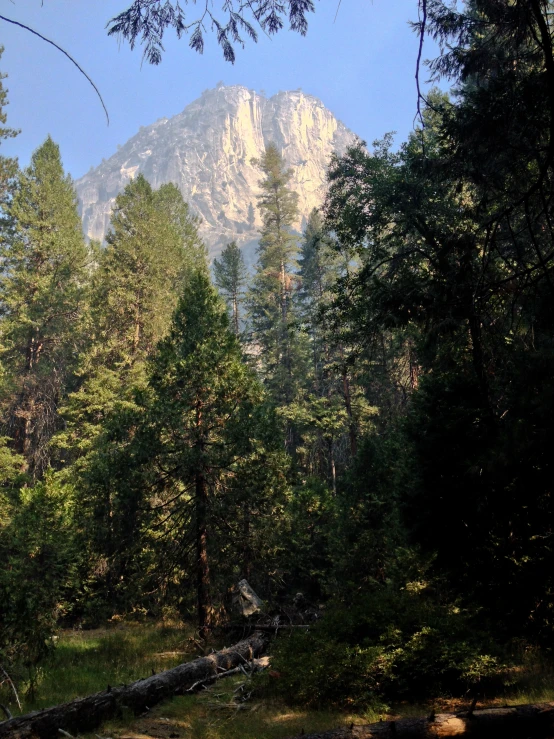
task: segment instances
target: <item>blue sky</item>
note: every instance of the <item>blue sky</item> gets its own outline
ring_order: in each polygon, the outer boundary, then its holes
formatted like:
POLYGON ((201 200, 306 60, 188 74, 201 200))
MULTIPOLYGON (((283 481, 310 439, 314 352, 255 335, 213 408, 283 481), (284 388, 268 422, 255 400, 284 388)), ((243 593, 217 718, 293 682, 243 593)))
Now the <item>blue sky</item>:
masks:
MULTIPOLYGON (((317 0, 306 38, 285 30, 270 40, 262 35, 258 44, 248 42, 245 50, 238 49, 236 65, 225 62, 213 36, 209 36, 203 56, 189 50, 187 39, 167 38, 165 59, 158 68, 141 63, 141 49, 133 51, 106 35, 105 23, 132 0, 43 0, 17 0, 2 3, 2 14, 30 25, 62 46, 79 62, 100 89, 110 114, 110 126, 92 88, 63 55, 31 34, 0 21, 1 42, 5 48, 0 67, 9 77, 4 83, 9 90, 8 124, 23 131, 15 140, 2 143, 2 154, 18 156, 22 165, 26 165, 33 150, 50 134, 60 146, 65 167, 75 179, 110 155, 142 126, 177 113, 207 89, 222 81, 226 84, 241 84, 267 94, 299 88, 320 98, 350 129, 369 142, 390 131, 398 131, 398 140, 404 140, 412 128, 416 106, 415 69, 418 41, 407 22, 417 18, 417 0, 341 0, 337 15, 338 0, 317 0)), ((427 43, 424 56, 432 56, 435 50, 427 43)))

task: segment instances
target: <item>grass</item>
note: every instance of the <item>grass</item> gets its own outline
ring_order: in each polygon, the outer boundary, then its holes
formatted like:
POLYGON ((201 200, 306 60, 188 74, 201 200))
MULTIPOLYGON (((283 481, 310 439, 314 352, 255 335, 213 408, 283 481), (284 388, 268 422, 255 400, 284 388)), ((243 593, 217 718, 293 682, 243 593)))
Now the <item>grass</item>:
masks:
MULTIPOLYGON (((92 631, 65 631, 60 634, 55 651, 41 668, 30 693, 21 673, 19 677, 24 712, 57 704, 105 689, 108 685, 117 686, 174 666, 198 656, 197 646, 189 641, 193 630, 181 624, 126 623, 92 631)), ((115 739, 144 739, 148 737, 164 739, 281 739, 298 734, 320 731, 351 723, 369 723, 382 717, 371 712, 349 715, 338 711, 292 708, 256 689, 251 699, 238 707, 232 705, 237 690, 244 681, 242 676, 233 676, 196 695, 177 697, 156 707, 146 715, 108 724, 89 735, 90 739, 99 736, 115 739)), ((516 704, 554 701, 554 666, 537 650, 526 649, 521 652, 518 667, 513 670, 509 685, 495 695, 485 696, 481 705, 516 704)), ((392 711, 395 716, 425 715, 431 706, 407 704, 393 706, 392 711)), ((444 698, 432 703, 435 710, 455 710, 461 706, 461 701, 444 698)), ((0 694, 0 703, 9 703, 12 713, 18 714, 13 699, 4 685, 0 694)))
MULTIPOLYGON (((279 701, 256 700, 243 704, 241 708, 228 708, 235 691, 244 679, 240 677, 232 677, 218 683, 209 690, 196 695, 177 697, 158 706, 145 716, 121 722, 113 722, 102 727, 101 735, 117 739, 142 739, 146 737, 200 739, 283 739, 292 735, 326 730, 350 723, 365 723, 379 719, 375 714, 357 715, 347 715, 338 711, 308 710, 287 707, 279 701)), ((88 734, 86 739, 94 739, 99 733, 88 734)))
MULTIPOLYGON (((108 685, 117 686, 174 666, 199 656, 197 647, 188 641, 194 630, 181 625, 127 623, 90 631, 63 631, 57 640, 55 650, 39 671, 31 691, 23 673, 18 674, 23 713, 61 703, 105 689, 108 685)), ((142 739, 153 736, 165 739, 176 735, 193 739, 279 739, 298 733, 328 729, 353 721, 363 724, 376 718, 372 715, 348 716, 337 711, 308 711, 288 707, 275 700, 255 700, 246 704, 244 710, 226 708, 233 698, 235 688, 243 681, 238 675, 218 683, 209 690, 196 695, 177 697, 156 707, 146 716, 109 723, 86 737, 92 739, 98 736, 125 739, 142 739)), ((19 714, 13 698, 4 685, 0 697, 0 702, 8 704, 14 715, 19 714)))
POLYGON ((512 705, 548 702, 554 701, 554 663, 551 655, 546 655, 537 648, 529 647, 521 647, 518 655, 521 666, 514 673, 512 683, 506 690, 506 701, 512 705))
MULTIPOLYGON (((197 656, 197 649, 187 641, 193 630, 178 624, 136 624, 115 625, 109 628, 89 631, 64 631, 58 637, 56 647, 50 656, 41 666, 32 680, 22 671, 15 675, 20 689, 20 696, 24 713, 30 711, 54 705, 106 689, 108 684, 114 686, 128 683, 151 674, 153 670, 157 672, 168 669, 197 656)), ((0 702, 8 703, 14 716, 17 711, 13 696, 4 685, 1 693, 0 702)))

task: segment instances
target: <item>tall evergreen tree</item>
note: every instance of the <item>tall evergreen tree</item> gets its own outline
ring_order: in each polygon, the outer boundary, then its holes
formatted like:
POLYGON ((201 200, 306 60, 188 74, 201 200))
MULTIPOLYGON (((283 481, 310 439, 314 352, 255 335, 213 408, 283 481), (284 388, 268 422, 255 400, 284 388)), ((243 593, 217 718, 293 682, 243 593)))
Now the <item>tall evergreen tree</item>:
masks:
POLYGON ((138 359, 144 359, 167 330, 188 270, 204 267, 205 251, 197 231, 197 221, 191 215, 178 189, 173 184, 165 185, 155 192, 143 176, 139 174, 116 199, 110 230, 106 238, 107 246, 95 275, 93 300, 98 336, 113 364, 132 364, 138 359))
MULTIPOLYGON (((0 156, 0 250, 4 250, 13 235, 12 222, 8 213, 9 201, 15 187, 18 164, 16 159, 0 156)), ((10 446, 10 439, 6 437, 0 437, 0 484, 5 484, 11 479, 16 477, 17 468, 23 466, 25 461, 21 456, 14 454, 10 446)), ((19 132, 6 126, 7 118, 5 107, 8 103, 7 91, 1 82, 8 76, 0 73, 0 141, 15 137, 19 132)), ((10 391, 10 381, 2 365, 0 365, 0 398, 6 398, 10 391)), ((0 59, 5 49, 0 46, 0 59)), ((3 347, 3 339, 0 343, 0 352, 3 347)))
POLYGON ((58 146, 49 138, 32 156, 30 165, 18 178, 17 189, 9 208, 13 231, 8 242, 2 245, 2 273, 0 279, 0 292, 2 304, 3 361, 11 379, 12 390, 5 399, 5 426, 14 443, 15 450, 24 456, 31 475, 40 475, 49 463, 48 442, 59 424, 58 407, 70 372, 74 366, 80 339, 79 325, 84 312, 89 268, 89 255, 83 238, 74 189, 70 178, 64 174, 58 146))
POLYGON ((351 370, 346 361, 347 351, 340 332, 330 330, 325 321, 325 314, 331 307, 335 287, 347 270, 347 259, 332 241, 319 211, 315 208, 311 213, 302 239, 299 263, 299 275, 300 285, 296 295, 297 313, 309 340, 310 356, 310 371, 306 374, 302 393, 288 417, 295 417, 301 432, 307 467, 312 474, 317 473, 328 479, 336 491, 337 457, 343 464, 347 461, 342 449, 341 439, 348 428, 351 455, 355 454, 359 420, 362 402, 359 389, 352 390, 351 370), (353 403, 353 395, 357 395, 358 404, 353 403))
MULTIPOLYGON (((4 210, 8 201, 8 196, 13 186, 18 169, 17 160, 9 157, 0 156, 0 207, 4 210)), ((8 103, 7 96, 7 91, 2 84, 2 80, 6 78, 6 74, 0 74, 0 141, 4 139, 12 138, 18 135, 18 131, 6 126, 7 119, 7 115, 4 109, 8 103)), ((0 46, 0 59, 5 48, 0 46)))
POLYGON ((250 228, 253 228, 255 221, 255 213, 254 208, 252 202, 249 202, 248 208, 247 211, 247 222, 250 228))
MULTIPOLYGON (((112 451, 104 446, 106 423, 114 412, 133 413, 136 409, 136 390, 145 386, 147 378, 146 361, 169 329, 172 312, 192 270, 207 270, 204 246, 197 232, 198 221, 191 214, 178 189, 170 183, 155 191, 143 177, 139 176, 117 197, 106 248, 96 252, 97 267, 93 276, 91 290, 91 308, 87 323, 88 343, 79 358, 77 387, 69 396, 62 410, 66 426, 53 440, 58 465, 62 467, 62 477, 74 483, 87 473, 95 448, 102 447, 101 457, 108 462, 112 451)), ((134 528, 129 515, 127 527, 118 528, 115 516, 116 505, 113 484, 93 487, 78 485, 77 526, 83 533, 90 556, 90 568, 104 574, 91 577, 91 588, 114 609, 121 594, 116 586, 131 554, 134 528), (129 551, 125 559, 116 558, 118 541, 127 541, 129 551)))
POLYGON ((226 245, 221 255, 220 260, 214 259, 213 268, 215 284, 223 295, 232 314, 232 322, 235 333, 238 337, 240 329, 240 305, 243 299, 247 275, 247 271, 242 253, 235 241, 226 245))
MULTIPOLYGON (((238 531, 236 553, 246 557, 242 565, 248 570, 256 516, 283 484, 270 476, 269 471, 280 467, 282 452, 270 450, 278 445, 278 434, 270 433, 266 449, 259 417, 263 394, 254 374, 243 361, 240 344, 230 328, 226 309, 204 271, 191 276, 176 310, 169 335, 160 343, 150 365, 148 383, 131 412, 124 408, 112 417, 105 443, 97 447, 82 481, 96 497, 113 496, 112 516, 122 532, 112 558, 125 560, 129 550, 144 551, 148 531, 155 527, 157 546, 162 546, 165 569, 178 568, 186 577, 192 568, 200 633, 206 636, 213 623, 213 564, 221 565, 232 548, 228 531, 238 531), (140 511, 150 511, 145 522, 140 520, 140 511), (131 539, 133 527, 139 539, 131 539)), ((244 572, 235 568, 234 576, 244 576, 244 572)))
POLYGON ((330 363, 331 353, 331 341, 322 321, 324 309, 329 306, 332 300, 334 286, 345 271, 346 260, 332 242, 319 211, 315 208, 310 214, 302 240, 299 264, 300 289, 298 295, 298 301, 302 317, 311 339, 314 383, 321 390, 324 383, 324 367, 330 363))
POLYGON ((249 298, 249 311, 254 345, 259 347, 264 378, 277 402, 286 404, 291 402, 294 396, 296 362, 299 356, 298 337, 294 324, 293 293, 298 281, 294 272, 298 250, 298 239, 291 229, 298 214, 297 195, 287 187, 293 172, 285 169, 282 157, 274 144, 269 144, 262 158, 255 162, 265 176, 259 183, 262 192, 258 198, 258 206, 262 219, 262 227, 258 250, 258 260, 249 298))
POLYGON ((228 328, 227 316, 206 276, 199 274, 193 278, 178 307, 170 334, 160 347, 154 362, 150 384, 155 394, 151 407, 152 429, 158 444, 157 459, 160 471, 169 468, 175 489, 171 492, 192 497, 194 509, 194 534, 196 550, 196 577, 198 621, 201 634, 206 634, 211 624, 210 570, 208 548, 209 526, 209 497, 215 493, 224 470, 230 468, 240 454, 240 443, 245 441, 239 425, 244 419, 245 404, 250 404, 256 391, 254 379, 242 361, 240 346, 228 328))
POLYGON ((169 183, 154 191, 143 175, 138 175, 116 199, 106 249, 97 252, 98 266, 93 276, 91 291, 91 308, 88 325, 89 345, 81 355, 79 364, 80 386, 71 396, 64 410, 67 426, 55 441, 64 460, 84 454, 101 428, 102 421, 118 402, 132 403, 134 389, 145 382, 145 362, 157 343, 168 331, 173 310, 192 270, 207 269, 204 246, 198 234, 198 220, 192 216, 177 187, 169 183))

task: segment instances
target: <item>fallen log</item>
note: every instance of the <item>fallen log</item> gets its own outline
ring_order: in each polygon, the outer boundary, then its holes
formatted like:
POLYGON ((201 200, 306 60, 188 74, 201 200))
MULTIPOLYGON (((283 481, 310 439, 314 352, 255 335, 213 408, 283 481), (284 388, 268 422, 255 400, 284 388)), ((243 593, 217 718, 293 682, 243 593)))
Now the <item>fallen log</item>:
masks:
POLYGON ((378 723, 340 728, 329 731, 302 735, 290 739, 439 739, 443 737, 500 737, 504 739, 535 737, 542 739, 551 739, 554 735, 554 702, 547 703, 483 709, 458 713, 433 714, 426 718, 409 718, 392 721, 383 721, 378 723))
POLYGON ((276 634, 280 631, 289 631, 292 629, 308 629, 314 624, 277 624, 274 626, 263 626, 259 624, 255 624, 252 628, 258 631, 265 631, 269 634, 276 634))
POLYGON ((123 710, 131 710, 136 716, 164 699, 184 692, 196 683, 207 681, 215 675, 232 669, 248 662, 262 653, 267 646, 267 636, 260 633, 255 634, 229 648, 178 666, 172 669, 137 681, 127 686, 114 687, 87 697, 4 721, 0 725, 0 739, 58 739, 63 732, 72 735, 93 730, 106 720, 119 717, 123 710))

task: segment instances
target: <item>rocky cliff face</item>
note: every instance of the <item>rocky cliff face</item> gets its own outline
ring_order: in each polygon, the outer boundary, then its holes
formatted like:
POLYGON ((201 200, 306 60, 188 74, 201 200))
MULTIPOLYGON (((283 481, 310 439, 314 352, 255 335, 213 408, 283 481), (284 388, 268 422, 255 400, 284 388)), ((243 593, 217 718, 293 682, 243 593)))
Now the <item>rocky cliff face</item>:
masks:
POLYGON ((294 226, 300 231, 311 209, 321 205, 325 190, 325 172, 332 151, 342 153, 356 138, 319 100, 300 91, 279 93, 268 99, 241 86, 219 87, 208 91, 171 119, 161 119, 152 125, 144 127, 112 156, 75 183, 80 204, 85 233, 92 238, 102 240, 109 226, 110 213, 116 196, 137 173, 141 172, 155 188, 167 182, 176 183, 194 211, 202 218, 201 232, 212 256, 217 255, 228 241, 235 239, 240 244, 251 247, 257 240, 260 221, 256 207, 260 171, 251 163, 251 159, 260 157, 268 143, 274 142, 281 151, 287 165, 293 169, 292 187, 299 195, 300 219, 294 226))

